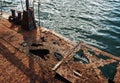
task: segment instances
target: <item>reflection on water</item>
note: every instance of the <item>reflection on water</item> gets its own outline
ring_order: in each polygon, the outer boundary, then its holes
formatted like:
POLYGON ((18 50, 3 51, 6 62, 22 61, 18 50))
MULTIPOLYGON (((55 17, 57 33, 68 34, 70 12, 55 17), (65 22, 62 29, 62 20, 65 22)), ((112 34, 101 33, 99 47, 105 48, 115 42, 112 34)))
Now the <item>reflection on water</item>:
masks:
MULTIPOLYGON (((73 41, 83 41, 90 44, 95 46, 101 49, 111 53, 117 56, 119 56, 120 54, 120 7, 120 0, 73 0, 40 0, 41 2, 40 8, 40 12, 41 26, 54 30, 63 35, 69 38, 73 41)), ((8 8, 16 8, 16 10, 22 10, 21 0, 2 0, 4 5, 13 5, 18 7, 7 7, 3 8, 5 11, 10 13, 8 8)), ((35 5, 35 9, 36 21, 38 21, 37 4, 36 2, 35 5)), ((24 0, 22 0, 24 9, 25 9, 24 0)), ((32 0, 29 2, 33 5, 31 2, 34 0, 32 0)))

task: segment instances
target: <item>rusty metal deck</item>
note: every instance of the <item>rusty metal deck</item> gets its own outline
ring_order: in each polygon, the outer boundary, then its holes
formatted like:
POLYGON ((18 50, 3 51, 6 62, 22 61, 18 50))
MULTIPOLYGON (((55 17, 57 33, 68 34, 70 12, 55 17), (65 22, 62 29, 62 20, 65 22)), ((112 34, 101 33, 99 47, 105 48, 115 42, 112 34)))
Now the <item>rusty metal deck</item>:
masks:
MULTIPOLYGON (((93 47, 82 42, 80 44, 77 49, 73 49, 76 45, 76 43, 72 42, 68 39, 52 31, 45 28, 41 28, 41 34, 39 28, 35 29, 31 31, 26 31, 21 29, 20 26, 17 26, 11 23, 5 19, 4 18, 0 18, 0 83, 17 83, 15 82, 22 83, 42 83, 47 82, 54 83, 62 83, 67 80, 67 82, 78 83, 91 83, 95 82, 100 83, 108 83, 108 78, 105 78, 99 68, 111 63, 118 62, 119 64, 120 60, 120 57, 116 57, 113 55, 93 47), (76 53, 76 52, 80 50, 84 50, 83 51, 84 56, 88 59, 89 63, 85 64, 81 62, 75 62, 73 57, 76 53), (63 58, 61 59, 55 56, 55 52, 61 54, 63 58), (108 57, 108 59, 97 58, 100 54, 101 55, 108 57), (40 49, 44 49, 48 51, 49 52, 45 54, 43 53, 45 52, 41 53, 40 49), (58 67, 53 71, 52 69, 61 61, 62 61, 60 66, 56 66, 58 67), (60 75, 60 77, 56 77, 56 74, 60 75), (42 39, 39 38, 42 37, 42 39)), ((120 82, 119 76, 120 78, 120 67, 118 64, 117 72, 115 76, 114 81, 118 83, 120 82)))

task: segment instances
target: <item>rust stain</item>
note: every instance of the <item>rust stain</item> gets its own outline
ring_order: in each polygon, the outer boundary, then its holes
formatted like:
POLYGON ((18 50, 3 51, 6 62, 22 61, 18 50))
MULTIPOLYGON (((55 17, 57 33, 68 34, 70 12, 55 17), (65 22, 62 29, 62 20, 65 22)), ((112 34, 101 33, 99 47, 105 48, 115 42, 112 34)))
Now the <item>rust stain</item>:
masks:
MULTIPOLYGON (((14 83, 18 82, 19 83, 47 83, 45 82, 54 83, 63 83, 67 81, 67 82, 78 83, 108 83, 108 79, 104 77, 98 67, 101 67, 107 64, 113 63, 116 62, 120 62, 120 57, 116 57, 113 55, 86 44, 84 42, 80 42, 79 45, 60 35, 56 33, 45 28, 41 28, 41 33, 39 32, 39 28, 29 31, 22 30, 21 27, 13 24, 4 18, 1 17, 0 20, 0 83, 10 83, 8 82, 14 83), (75 62, 73 56, 80 50, 84 51, 82 56, 81 54, 81 58, 83 55, 88 60, 87 64, 85 64, 81 62, 75 62), (101 55, 100 54, 109 58, 105 60, 97 57, 97 56, 101 55), (39 52, 38 52, 41 48, 41 50, 45 49, 50 52, 45 53, 43 53, 47 51, 39 52), (34 53, 29 50, 33 50, 39 53, 34 53), (63 57, 61 61, 58 60, 59 57, 63 57), (61 77, 55 77, 57 73, 61 77), (59 66, 55 66, 59 64, 61 64, 59 66), (41 35, 42 38, 40 38, 40 33, 41 35), (56 68, 53 70, 51 69, 56 68), (57 53, 57 55, 54 54, 57 53), (95 52, 93 53, 90 52, 95 52)), ((120 65, 118 65, 117 70, 117 72, 114 79, 115 82, 118 83, 120 82, 120 65)))

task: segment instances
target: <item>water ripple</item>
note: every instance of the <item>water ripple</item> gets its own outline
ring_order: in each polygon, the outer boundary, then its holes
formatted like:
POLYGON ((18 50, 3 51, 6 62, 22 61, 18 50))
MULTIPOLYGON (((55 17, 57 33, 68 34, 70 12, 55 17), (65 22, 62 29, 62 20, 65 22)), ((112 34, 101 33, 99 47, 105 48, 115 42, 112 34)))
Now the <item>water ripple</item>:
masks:
MULTIPOLYGON (((74 41, 79 41, 81 40, 85 42, 95 46, 101 49, 111 53, 117 56, 118 55, 120 55, 120 0, 73 0, 41 0, 40 11, 40 13, 41 25, 50 29, 54 30, 59 33, 69 38, 74 41)), ((10 5, 9 4, 15 5, 13 4, 16 4, 18 6, 15 8, 21 10, 21 5, 19 0, 5 0, 4 4, 10 5)), ((36 2, 35 7, 36 22, 37 20, 38 22, 37 4, 36 2)), ((6 11, 9 12, 8 8, 2 8, 6 11)), ((25 8, 25 3, 24 6, 25 8)))

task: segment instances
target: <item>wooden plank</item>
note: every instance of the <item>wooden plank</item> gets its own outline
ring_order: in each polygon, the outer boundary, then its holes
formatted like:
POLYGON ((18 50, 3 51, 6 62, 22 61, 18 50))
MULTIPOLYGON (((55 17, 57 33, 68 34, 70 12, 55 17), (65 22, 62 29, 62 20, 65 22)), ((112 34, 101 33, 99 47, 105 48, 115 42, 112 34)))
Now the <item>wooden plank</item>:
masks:
POLYGON ((73 55, 76 51, 75 52, 76 49, 79 50, 81 49, 77 47, 81 47, 80 44, 81 46, 81 42, 79 42, 73 49, 72 48, 68 54, 66 54, 65 58, 64 58, 55 65, 55 66, 51 69, 55 71, 65 60, 66 62, 66 59, 73 57, 73 55))

